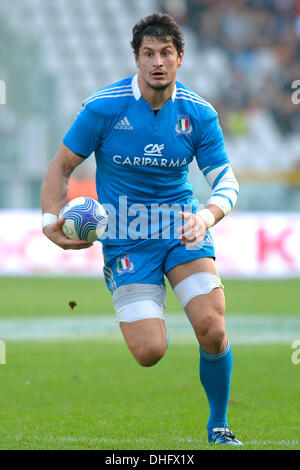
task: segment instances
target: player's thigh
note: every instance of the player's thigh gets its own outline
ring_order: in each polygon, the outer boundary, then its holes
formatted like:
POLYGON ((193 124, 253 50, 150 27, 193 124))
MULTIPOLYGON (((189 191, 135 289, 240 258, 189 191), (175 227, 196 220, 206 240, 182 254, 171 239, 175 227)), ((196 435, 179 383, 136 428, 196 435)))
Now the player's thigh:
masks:
POLYGON ((219 276, 215 263, 214 259, 209 257, 203 257, 205 258, 200 258, 185 262, 176 266, 168 271, 166 275, 173 289, 180 282, 190 276, 194 274, 202 272, 209 273, 219 276))
POLYGON ((168 271, 167 276, 172 287, 187 315, 193 327, 199 343, 206 346, 210 344, 214 344, 216 348, 223 347, 223 343, 226 341, 224 312, 225 314, 225 298, 223 288, 214 260, 211 258, 200 258, 179 265, 168 271))
POLYGON ((167 272, 168 279, 177 297, 193 325, 197 322, 203 321, 205 317, 213 317, 217 319, 223 320, 225 309, 225 298, 222 284, 213 258, 200 258, 178 265, 167 272))
POLYGON ((173 290, 193 325, 194 320, 197 316, 202 319, 206 316, 210 316, 223 317, 225 310, 225 298, 222 284, 213 258, 206 257, 189 261, 178 265, 167 272, 167 276, 173 290))
POLYGON ((135 283, 117 287, 113 293, 113 298, 116 315, 116 319, 119 324, 126 343, 137 361, 144 366, 154 365, 165 353, 167 346, 167 332, 164 315, 165 291, 165 285, 135 283))
POLYGON ((199 343, 204 349, 209 350, 211 347, 217 351, 212 350, 211 352, 217 352, 223 349, 226 345, 225 310, 225 300, 224 293, 222 288, 216 288, 207 294, 203 294, 196 296, 189 301, 184 309, 188 318, 192 325, 199 343))

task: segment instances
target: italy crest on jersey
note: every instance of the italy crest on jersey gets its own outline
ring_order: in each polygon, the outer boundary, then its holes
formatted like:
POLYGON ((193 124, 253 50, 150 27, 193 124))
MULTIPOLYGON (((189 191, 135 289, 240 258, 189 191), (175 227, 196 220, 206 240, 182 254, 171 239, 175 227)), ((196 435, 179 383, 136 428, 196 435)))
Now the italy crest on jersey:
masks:
POLYGON ((187 115, 178 115, 177 118, 178 121, 175 127, 176 133, 178 135, 184 134, 187 135, 191 134, 192 130, 192 127, 189 116, 187 115))
POLYGON ((125 273, 132 272, 134 268, 133 262, 132 264, 130 261, 129 256, 125 255, 116 259, 117 264, 116 269, 119 275, 120 274, 121 275, 125 273))

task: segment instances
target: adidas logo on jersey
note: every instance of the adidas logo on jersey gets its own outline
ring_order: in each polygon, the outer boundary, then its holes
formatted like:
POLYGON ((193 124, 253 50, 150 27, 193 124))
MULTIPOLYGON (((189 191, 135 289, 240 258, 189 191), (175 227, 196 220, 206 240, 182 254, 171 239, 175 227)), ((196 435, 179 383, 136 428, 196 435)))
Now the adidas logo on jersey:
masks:
POLYGON ((133 130, 133 126, 130 123, 126 116, 123 119, 114 126, 114 129, 119 130, 133 130))

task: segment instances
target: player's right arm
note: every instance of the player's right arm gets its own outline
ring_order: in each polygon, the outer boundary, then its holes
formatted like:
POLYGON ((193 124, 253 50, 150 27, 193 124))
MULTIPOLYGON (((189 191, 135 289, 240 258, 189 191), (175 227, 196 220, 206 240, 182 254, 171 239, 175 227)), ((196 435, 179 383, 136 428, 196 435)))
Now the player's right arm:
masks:
POLYGON ((59 148, 57 153, 49 165, 41 188, 41 204, 43 216, 42 217, 43 233, 54 243, 64 249, 81 249, 90 247, 92 244, 85 241, 68 239, 62 232, 62 226, 65 220, 63 217, 59 218, 59 214, 66 202, 69 179, 74 169, 86 159, 73 152, 66 146, 62 143, 59 148))
POLYGON ((71 126, 64 137, 57 153, 50 163, 41 188, 41 205, 43 214, 42 219, 43 233, 53 242, 64 249, 80 249, 90 247, 92 244, 85 241, 77 241, 66 238, 62 231, 62 226, 64 222, 63 217, 58 220, 59 213, 64 206, 66 202, 68 183, 70 176, 75 168, 91 155, 91 153, 101 146, 103 129, 105 126, 105 120, 99 112, 98 102, 93 95, 83 103, 80 111, 76 116, 71 126))

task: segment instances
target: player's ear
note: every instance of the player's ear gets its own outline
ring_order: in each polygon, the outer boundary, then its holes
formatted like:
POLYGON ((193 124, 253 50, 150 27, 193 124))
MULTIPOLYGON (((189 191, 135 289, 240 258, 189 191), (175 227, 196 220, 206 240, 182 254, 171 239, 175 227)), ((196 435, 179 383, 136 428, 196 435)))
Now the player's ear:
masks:
POLYGON ((181 67, 182 63, 183 63, 184 51, 183 49, 179 54, 178 57, 178 67, 181 67))
POLYGON ((135 62, 137 67, 139 67, 138 60, 138 54, 135 52, 133 53, 134 55, 135 62))

